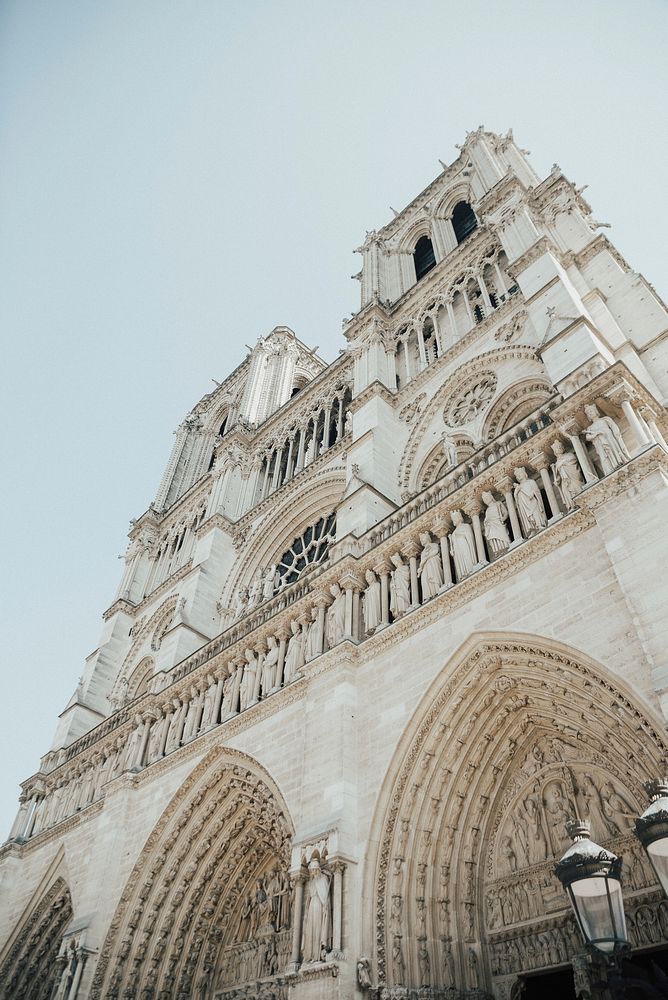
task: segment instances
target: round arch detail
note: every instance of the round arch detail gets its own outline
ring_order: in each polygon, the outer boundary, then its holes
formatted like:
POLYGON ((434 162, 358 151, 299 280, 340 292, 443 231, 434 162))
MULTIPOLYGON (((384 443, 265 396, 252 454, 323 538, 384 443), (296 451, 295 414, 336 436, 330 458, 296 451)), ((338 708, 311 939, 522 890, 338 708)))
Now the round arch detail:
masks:
POLYGON ((369 843, 378 845, 365 874, 365 903, 378 988, 452 990, 446 995, 509 997, 518 974, 564 965, 582 948, 563 892, 553 873, 554 863, 569 843, 564 829, 567 818, 590 818, 593 838, 626 858, 625 898, 632 934, 635 908, 654 899, 658 941, 668 941, 668 912, 658 896, 654 874, 631 830, 632 819, 645 805, 644 781, 663 772, 667 749, 658 719, 619 680, 586 655, 547 638, 499 633, 471 637, 427 692, 400 741, 379 797, 369 843))

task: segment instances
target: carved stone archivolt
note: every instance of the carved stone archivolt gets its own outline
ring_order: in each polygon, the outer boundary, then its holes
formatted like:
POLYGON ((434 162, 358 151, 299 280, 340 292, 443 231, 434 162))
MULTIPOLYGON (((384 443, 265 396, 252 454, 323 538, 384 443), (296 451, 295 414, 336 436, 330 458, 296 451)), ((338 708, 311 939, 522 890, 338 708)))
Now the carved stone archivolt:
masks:
POLYGON ((58 980, 59 968, 56 961, 66 929, 72 918, 72 902, 70 892, 63 878, 58 877, 35 905, 19 928, 5 955, 0 958, 0 1000, 48 1000, 58 980))
POLYGON ((293 829, 280 794, 267 774, 246 755, 236 751, 215 749, 199 764, 169 804, 142 851, 122 895, 103 947, 90 996, 96 998, 178 996, 212 997, 217 991, 234 991, 244 983, 273 979, 289 960, 292 914, 292 890, 288 877, 293 829))
POLYGON ((505 997, 507 983, 520 972, 562 964, 581 947, 562 891, 553 874, 554 861, 567 845, 565 822, 572 817, 590 818, 594 839, 626 857, 625 893, 638 935, 665 940, 662 915, 636 905, 654 887, 654 875, 630 833, 632 820, 644 803, 643 782, 648 774, 661 773, 667 748, 658 728, 616 679, 613 684, 603 669, 583 655, 546 640, 500 637, 472 641, 430 690, 403 739, 378 808, 378 850, 374 871, 375 980, 380 988, 417 990, 490 991, 505 997))

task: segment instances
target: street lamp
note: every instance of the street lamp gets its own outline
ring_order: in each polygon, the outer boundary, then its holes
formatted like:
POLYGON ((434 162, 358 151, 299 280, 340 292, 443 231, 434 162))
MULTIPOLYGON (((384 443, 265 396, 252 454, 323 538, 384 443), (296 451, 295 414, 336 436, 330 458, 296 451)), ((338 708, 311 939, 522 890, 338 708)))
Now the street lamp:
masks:
POLYGON ((635 822, 635 832, 646 852, 654 868, 664 892, 668 896, 668 779, 651 780, 644 785, 651 799, 649 806, 635 822))
POLYGON ((567 832, 575 841, 555 866, 555 873, 567 892, 585 944, 610 957, 628 948, 622 892, 620 883, 622 862, 617 856, 594 843, 589 837, 590 825, 586 820, 567 823, 567 832))

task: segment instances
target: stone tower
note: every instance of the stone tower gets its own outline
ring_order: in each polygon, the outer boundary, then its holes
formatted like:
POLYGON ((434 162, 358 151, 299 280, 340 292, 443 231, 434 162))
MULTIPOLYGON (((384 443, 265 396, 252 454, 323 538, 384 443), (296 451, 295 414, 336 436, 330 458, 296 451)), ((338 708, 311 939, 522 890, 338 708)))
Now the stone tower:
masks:
POLYGON ((656 293, 600 231, 582 194, 556 167, 541 180, 513 139, 479 129, 467 135, 456 160, 382 229, 368 233, 361 247, 361 307, 344 326, 345 350, 328 366, 285 326, 260 339, 243 363, 185 416, 153 504, 131 524, 123 575, 80 683, 60 717, 52 747, 22 787, 18 816, 1 852, 0 998, 348 1000, 362 990, 375 998, 531 997, 537 972, 560 977, 582 946, 552 867, 566 847, 565 821, 589 818, 596 840, 627 859, 624 889, 632 941, 638 952, 668 943, 667 907, 630 825, 645 805, 643 781, 664 774, 668 677, 664 592, 656 569, 668 563, 667 313, 656 293))

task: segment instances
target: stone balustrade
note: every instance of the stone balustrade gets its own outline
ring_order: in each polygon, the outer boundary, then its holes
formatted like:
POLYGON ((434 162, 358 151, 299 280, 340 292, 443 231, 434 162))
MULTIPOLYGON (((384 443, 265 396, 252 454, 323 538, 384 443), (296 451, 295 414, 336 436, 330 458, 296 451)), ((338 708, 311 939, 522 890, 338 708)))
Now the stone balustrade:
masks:
POLYGON ((586 504, 586 491, 652 447, 668 450, 659 428, 649 419, 653 412, 651 400, 619 363, 564 401, 555 398, 357 539, 339 541, 328 562, 257 609, 168 672, 155 677, 153 690, 119 711, 64 750, 48 754, 41 771, 24 783, 19 812, 9 839, 24 841, 81 811, 102 797, 104 784, 123 773, 140 771, 298 682, 309 663, 346 641, 356 644, 367 641, 445 593, 479 574, 481 583, 488 568, 586 504), (621 417, 607 416, 595 401, 613 401, 621 417))

